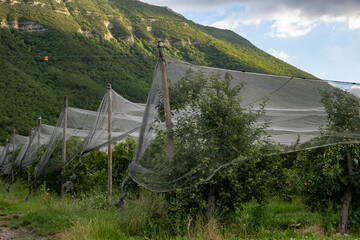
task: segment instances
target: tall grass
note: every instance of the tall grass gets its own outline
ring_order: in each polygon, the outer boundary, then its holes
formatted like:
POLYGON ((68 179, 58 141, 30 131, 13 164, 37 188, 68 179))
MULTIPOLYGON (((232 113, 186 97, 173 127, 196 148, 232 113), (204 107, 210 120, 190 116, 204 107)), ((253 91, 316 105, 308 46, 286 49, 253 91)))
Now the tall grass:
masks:
MULTIPOLYGON (((27 191, 20 186, 15 184, 9 194, 0 189, 0 214, 7 216, 10 221, 9 226, 15 228, 25 226, 40 236, 55 236, 59 239, 176 239, 189 239, 188 234, 193 239, 215 240, 232 239, 333 239, 334 223, 337 216, 331 211, 322 214, 309 212, 299 198, 294 197, 292 202, 286 202, 279 198, 273 198, 266 204, 259 204, 255 202, 248 203, 236 212, 236 218, 230 223, 225 224, 215 217, 206 223, 201 212, 196 217, 194 215, 188 231, 189 218, 177 219, 169 215, 169 206, 163 194, 158 194, 143 190, 138 193, 130 194, 126 201, 127 212, 122 213, 106 199, 106 194, 97 192, 81 196, 75 200, 68 196, 63 202, 58 196, 50 194, 44 189, 40 189, 36 196, 31 196, 27 202, 22 204, 21 200, 27 191)), ((360 234, 353 232, 347 239, 360 239, 360 234)))

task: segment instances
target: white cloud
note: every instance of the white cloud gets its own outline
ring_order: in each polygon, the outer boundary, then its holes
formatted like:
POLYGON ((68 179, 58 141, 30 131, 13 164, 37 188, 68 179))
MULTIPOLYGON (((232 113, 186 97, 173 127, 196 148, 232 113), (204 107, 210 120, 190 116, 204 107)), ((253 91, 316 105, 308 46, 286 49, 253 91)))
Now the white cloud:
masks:
POLYGON ((349 83, 345 82, 337 82, 329 81, 328 84, 334 87, 341 89, 345 91, 347 91, 358 97, 360 97, 360 85, 356 84, 349 83))
POLYGON ((211 24, 211 26, 222 29, 235 29, 239 27, 241 23, 238 21, 238 17, 237 14, 233 14, 235 13, 231 14, 223 20, 217 21, 215 23, 211 24))
POLYGON ((349 29, 354 30, 360 29, 360 0, 267 0, 175 0, 171 1, 161 0, 142 0, 146 2, 158 5, 167 5, 177 11, 199 11, 212 9, 216 10, 222 7, 236 5, 245 7, 245 11, 238 13, 234 12, 220 21, 215 22, 211 25, 218 28, 235 29, 242 25, 257 25, 263 23, 268 23, 272 24, 272 31, 270 36, 284 38, 297 37, 305 35, 314 29, 320 23, 347 22, 349 29))
POLYGON ((292 21, 282 20, 277 20, 272 26, 273 32, 270 33, 270 36, 273 36, 281 38, 290 38, 302 36, 308 34, 316 25, 317 24, 309 23, 305 24, 297 21, 291 22, 292 21))
POLYGON ((349 18, 349 28, 352 30, 360 29, 360 14, 359 16, 351 18, 349 18))
POLYGON ((277 58, 282 59, 280 60, 286 61, 289 57, 290 56, 286 53, 282 51, 278 52, 278 51, 274 49, 270 49, 269 48, 268 53, 276 57, 277 58))

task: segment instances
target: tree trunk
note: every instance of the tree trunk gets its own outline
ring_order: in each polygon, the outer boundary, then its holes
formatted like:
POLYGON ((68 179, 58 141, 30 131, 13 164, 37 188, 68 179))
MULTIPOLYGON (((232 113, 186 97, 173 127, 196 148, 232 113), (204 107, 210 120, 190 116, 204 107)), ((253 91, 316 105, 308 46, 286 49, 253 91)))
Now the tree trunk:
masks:
MULTIPOLYGON (((349 212, 352 199, 353 192, 352 187, 349 183, 346 188, 346 192, 345 192, 342 206, 340 214, 340 222, 337 231, 341 234, 345 234, 347 231, 348 220, 349 216, 349 212)), ((353 166, 352 155, 348 153, 347 158, 347 164, 348 176, 351 177, 353 173, 353 166)))
POLYGON ((207 202, 205 212, 206 220, 208 221, 212 218, 215 208, 216 197, 215 192, 216 188, 216 184, 211 184, 209 188, 209 193, 207 198, 207 202))

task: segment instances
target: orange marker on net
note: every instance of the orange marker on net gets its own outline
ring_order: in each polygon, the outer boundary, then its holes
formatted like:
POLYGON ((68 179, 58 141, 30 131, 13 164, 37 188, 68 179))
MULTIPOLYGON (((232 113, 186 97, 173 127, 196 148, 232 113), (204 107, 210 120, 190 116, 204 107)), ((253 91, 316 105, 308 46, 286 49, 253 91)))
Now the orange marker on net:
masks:
POLYGON ((44 60, 47 61, 48 61, 48 56, 45 56, 44 60))

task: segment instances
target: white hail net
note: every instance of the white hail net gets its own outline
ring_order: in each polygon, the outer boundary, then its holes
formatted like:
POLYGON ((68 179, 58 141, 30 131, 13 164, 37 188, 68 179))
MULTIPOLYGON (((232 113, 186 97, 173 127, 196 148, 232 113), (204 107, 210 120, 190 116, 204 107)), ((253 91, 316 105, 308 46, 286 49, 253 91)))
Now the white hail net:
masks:
POLYGON ((97 111, 93 111, 67 107, 62 110, 55 127, 48 126, 48 132, 51 133, 45 151, 35 168, 35 178, 34 183, 38 179, 40 175, 47 174, 59 169, 67 164, 78 154, 80 154, 80 165, 82 156, 92 151, 104 148, 108 145, 120 141, 126 137, 137 138, 141 123, 145 105, 130 102, 119 95, 110 88, 104 96, 102 101, 97 111), (111 118, 111 135, 109 139, 109 123, 108 118, 109 106, 109 92, 111 95, 111 107, 112 111, 111 118), (64 133, 67 135, 65 137, 66 145, 65 157, 63 157, 63 151, 64 133))
POLYGON ((4 146, 1 146, 0 149, 0 154, 1 152, 0 157, 0 169, 3 164, 7 150, 7 145, 4 146))
POLYGON ((28 137, 22 136, 17 134, 13 134, 8 144, 7 148, 3 153, 1 157, 1 166, 0 164, 1 170, 1 175, 7 175, 11 173, 11 170, 14 162, 21 149, 26 143, 28 141, 28 137))
POLYGON ((92 128, 85 140, 82 149, 79 162, 75 167, 69 181, 64 184, 67 190, 72 186, 72 182, 76 176, 76 169, 81 163, 83 156, 92 151, 106 147, 110 144, 120 141, 127 137, 137 138, 140 130, 145 105, 143 104, 132 103, 121 96, 111 89, 108 89, 102 100, 92 125, 92 128), (110 116, 110 122, 109 119, 109 112, 110 116))
MULTIPOLYGON (((335 89, 333 85, 321 80, 253 73, 199 66, 166 57, 165 62, 169 84, 172 130, 166 132, 163 102, 162 75, 160 67, 160 59, 155 68, 152 84, 146 104, 133 103, 123 98, 111 89, 106 92, 97 111, 92 111, 67 107, 62 110, 55 127, 42 124, 35 129, 29 138, 13 134, 7 146, 0 148, 0 165, 2 174, 9 174, 13 167, 25 168, 34 162, 38 155, 40 149, 45 149, 35 169, 35 181, 40 175, 52 172, 66 165, 78 154, 80 155, 79 165, 83 156, 92 151, 104 148, 129 136, 138 139, 133 159, 130 165, 129 177, 139 184, 150 190, 159 192, 170 191, 178 187, 189 187, 202 180, 207 181, 220 169, 231 164, 240 159, 255 157, 255 149, 263 148, 262 155, 276 154, 282 151, 296 151, 333 144, 359 142, 360 137, 358 129, 344 129, 335 131, 327 129, 328 115, 323 102, 324 91, 330 92, 335 89), (226 149, 219 145, 211 150, 211 141, 202 135, 217 132, 217 127, 201 132, 202 111, 198 102, 193 103, 184 97, 190 98, 197 94, 206 100, 206 93, 222 95, 224 90, 214 88, 215 83, 225 86, 229 79, 230 90, 239 89, 241 97, 239 106, 235 106, 247 121, 241 131, 226 134, 233 135, 235 146, 226 149), (170 134, 173 139, 174 153, 172 160, 168 151, 168 141, 170 134), (240 132, 252 139, 244 144, 240 132), (65 158, 62 152, 64 139, 66 144, 65 158), (225 157, 215 158, 211 156, 224 156, 221 152, 226 152, 225 157), (111 121, 108 120, 111 108, 111 121), (246 124, 253 127, 248 129, 246 124)), ((342 82, 340 88, 352 90, 352 86, 342 82)), ((227 119, 219 119, 217 126, 227 119)), ((212 140, 220 137, 215 134, 212 140)), ((70 180, 74 179, 76 166, 73 175, 70 180)), ((343 108, 352 107, 344 104, 343 108)), ((194 101, 200 101, 195 96, 194 101)))
MULTIPOLYGON (((189 88, 185 86, 193 80, 205 79, 207 85, 201 91, 212 91, 212 85, 215 78, 224 84, 227 78, 231 79, 231 88, 241 85, 241 101, 239 109, 250 116, 250 112, 260 111, 258 117, 254 123, 255 128, 263 129, 262 137, 249 143, 247 148, 241 146, 241 136, 237 136, 239 145, 226 150, 228 158, 213 158, 209 155, 221 155, 213 149, 208 149, 206 140, 196 127, 199 123, 200 109, 193 107, 189 102, 180 109, 171 109, 172 119, 172 132, 175 150, 173 161, 169 160, 167 149, 167 133, 163 131, 164 124, 162 96, 161 71, 158 62, 155 72, 151 89, 149 93, 141 130, 138 140, 133 160, 130 166, 129 176, 140 185, 150 190, 159 192, 170 191, 178 187, 188 187, 197 183, 201 180, 208 180, 220 169, 233 163, 241 158, 253 158, 255 153, 250 149, 258 149, 261 144, 267 145, 261 155, 265 155, 288 151, 296 151, 333 144, 359 142, 360 136, 358 129, 350 131, 325 131, 327 124, 327 114, 322 99, 324 91, 330 92, 334 90, 333 86, 322 80, 235 71, 194 65, 171 58, 165 57, 166 71, 169 83, 170 105, 180 99, 176 100, 179 88, 183 87, 182 91, 189 91, 188 97, 195 92, 196 84, 189 88), (184 120, 193 120, 192 126, 184 126, 184 120), (185 129, 191 130, 188 132, 180 132, 185 129)), ((252 132, 245 129, 244 133, 251 135, 252 132)), ((352 88, 344 83, 342 88, 352 88)), ((350 106, 342 106, 346 108, 350 106)))
POLYGON ((52 133, 48 144, 45 151, 40 160, 36 166, 35 171, 35 179, 39 177, 40 175, 49 173, 58 169, 64 166, 74 158, 80 151, 84 140, 89 133, 91 128, 92 123, 94 120, 94 115, 96 115, 96 112, 73 108, 68 107, 63 109, 58 119, 58 121, 55 127, 53 127, 52 133), (64 136, 64 125, 65 121, 67 125, 65 133, 66 149, 65 158, 62 157, 62 152, 64 136), (66 122, 65 119, 65 114, 66 116, 66 122))
POLYGON ((136 138, 140 129, 145 105, 130 102, 112 90, 110 90, 111 98, 111 137, 109 140, 109 91, 105 94, 97 112, 96 120, 93 125, 90 133, 86 139, 81 153, 84 154, 104 147, 111 143, 117 142, 125 137, 129 136, 136 138))

